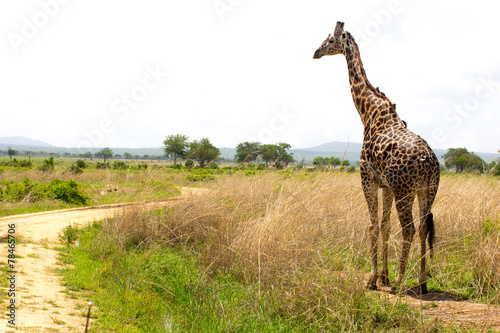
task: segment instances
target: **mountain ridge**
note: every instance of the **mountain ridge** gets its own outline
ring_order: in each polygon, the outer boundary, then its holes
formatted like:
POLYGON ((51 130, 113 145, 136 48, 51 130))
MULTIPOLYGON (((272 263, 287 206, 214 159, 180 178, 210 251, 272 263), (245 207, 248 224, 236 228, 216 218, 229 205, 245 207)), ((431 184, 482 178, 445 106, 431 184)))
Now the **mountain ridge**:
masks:
POLYGON ((12 137, 0 137, 0 145, 26 146, 35 147, 56 147, 53 145, 40 140, 37 140, 22 136, 14 136, 12 137))

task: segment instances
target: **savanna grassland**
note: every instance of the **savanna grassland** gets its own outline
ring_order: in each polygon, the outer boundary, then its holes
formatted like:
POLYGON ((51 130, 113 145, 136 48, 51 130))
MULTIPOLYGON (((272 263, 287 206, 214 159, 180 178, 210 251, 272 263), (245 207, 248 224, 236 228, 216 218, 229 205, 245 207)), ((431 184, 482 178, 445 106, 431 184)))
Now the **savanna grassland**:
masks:
MULTIPOLYGON (((61 272, 70 293, 95 303, 93 332, 104 332, 436 332, 482 331, 488 328, 434 316, 385 292, 366 290, 365 278, 370 269, 367 209, 357 172, 349 173, 337 170, 292 169, 275 171, 240 168, 209 170, 189 170, 150 166, 144 170, 89 169, 77 174, 69 173, 67 165, 61 165, 48 173, 33 169, 7 169, 0 173, 1 181, 28 179, 46 185, 53 179, 74 180, 87 198, 87 205, 121 201, 150 200, 176 195, 178 186, 193 186, 197 188, 170 207, 151 210, 130 210, 112 218, 84 226, 72 226, 65 231, 64 240, 78 241, 79 246, 61 246, 61 261, 66 264, 61 272)), ((434 259, 429 263, 429 292, 456 296, 467 303, 484 303, 500 307, 500 179, 488 175, 444 173, 433 210, 437 237, 434 259)), ((391 219, 390 256, 390 279, 394 282, 401 242, 399 221, 394 209, 391 219)), ((414 241, 405 286, 413 286, 418 282, 419 252, 414 241)), ((35 204, 3 200, 2 209, 35 204)), ((61 200, 49 196, 43 201, 52 208, 61 200)))

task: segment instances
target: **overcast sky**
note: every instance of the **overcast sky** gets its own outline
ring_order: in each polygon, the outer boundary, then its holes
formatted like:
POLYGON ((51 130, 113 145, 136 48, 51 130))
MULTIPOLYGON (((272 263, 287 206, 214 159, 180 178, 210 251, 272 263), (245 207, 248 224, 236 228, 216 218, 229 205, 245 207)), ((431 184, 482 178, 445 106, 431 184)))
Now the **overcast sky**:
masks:
POLYGON ((181 133, 195 140, 207 137, 218 147, 233 147, 244 141, 259 141, 265 143, 288 142, 295 148, 309 147, 332 141, 362 142, 362 125, 351 98, 345 58, 340 55, 313 60, 313 53, 334 28, 336 21, 345 21, 345 30, 351 32, 357 40, 368 79, 395 103, 400 117, 408 123, 408 128, 426 139, 433 148, 464 147, 477 152, 496 152, 500 147, 500 84, 499 3, 491 1, 384 0, 359 1, 221 0, 167 1, 24 0, 0 2, 1 51, 0 74, 0 136, 25 136, 59 146, 136 147, 161 146, 166 135, 181 133))

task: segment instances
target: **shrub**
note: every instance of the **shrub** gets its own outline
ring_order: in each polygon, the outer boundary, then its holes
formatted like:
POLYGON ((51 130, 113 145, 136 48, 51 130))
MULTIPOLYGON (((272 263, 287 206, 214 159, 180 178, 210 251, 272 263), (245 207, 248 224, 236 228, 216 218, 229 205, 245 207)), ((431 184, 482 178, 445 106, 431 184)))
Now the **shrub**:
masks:
POLYGON ((13 160, 1 162, 0 165, 6 166, 19 167, 31 167, 32 165, 33 164, 29 161, 24 160, 18 161, 15 157, 13 160))
POLYGON ((211 173, 207 171, 203 170, 199 171, 193 170, 193 172, 192 172, 186 176, 186 179, 190 181, 203 181, 214 180, 215 178, 215 176, 211 173))
POLYGON ((72 180, 66 181, 57 179, 53 179, 50 184, 47 185, 45 189, 46 197, 50 198, 63 201, 67 203, 84 205, 87 203, 88 197, 84 194, 80 188, 79 184, 72 180))
POLYGON ((112 169, 117 170, 123 170, 128 168, 127 164, 122 161, 115 161, 112 166, 112 169))
POLYGON ((209 169, 219 169, 219 165, 215 162, 211 162, 209 165, 209 169))
POLYGON ((190 168, 192 168, 194 165, 194 161, 190 159, 189 159, 185 161, 185 167, 190 168))
POLYGON ((96 169, 110 169, 110 167, 109 162, 104 163, 100 162, 96 162, 96 169))
POLYGON ((76 165, 71 165, 69 170, 70 172, 71 173, 76 174, 83 173, 83 169, 80 167, 76 165))
POLYGON ((33 202, 38 200, 43 197, 39 183, 33 181, 28 178, 24 178, 21 182, 6 182, 5 186, 2 191, 0 187, 0 200, 19 201, 24 201, 33 202))
POLYGON ((80 159, 77 159, 75 163, 77 167, 82 168, 80 169, 84 169, 86 168, 86 164, 84 160, 80 159))
POLYGON ((52 156, 48 158, 50 159, 45 159, 42 166, 39 167, 39 170, 44 171, 52 171, 54 168, 54 157, 52 156))
POLYGON ((262 163, 260 163, 256 165, 256 170, 266 170, 267 168, 266 164, 262 163))

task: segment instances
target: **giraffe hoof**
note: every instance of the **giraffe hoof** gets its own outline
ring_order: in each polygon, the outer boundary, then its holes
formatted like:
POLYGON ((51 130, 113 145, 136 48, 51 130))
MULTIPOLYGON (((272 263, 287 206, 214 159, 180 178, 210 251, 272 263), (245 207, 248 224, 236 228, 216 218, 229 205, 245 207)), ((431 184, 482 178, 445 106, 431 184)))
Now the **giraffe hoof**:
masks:
POLYGON ((424 283, 420 285, 420 291, 421 295, 427 294, 428 292, 427 288, 426 283, 424 283))
POLYGON ((390 282, 388 276, 383 275, 381 276, 380 277, 381 285, 386 286, 390 286, 390 282))
POLYGON ((377 284, 375 283, 368 283, 366 287, 367 289, 372 290, 377 290, 377 284))

